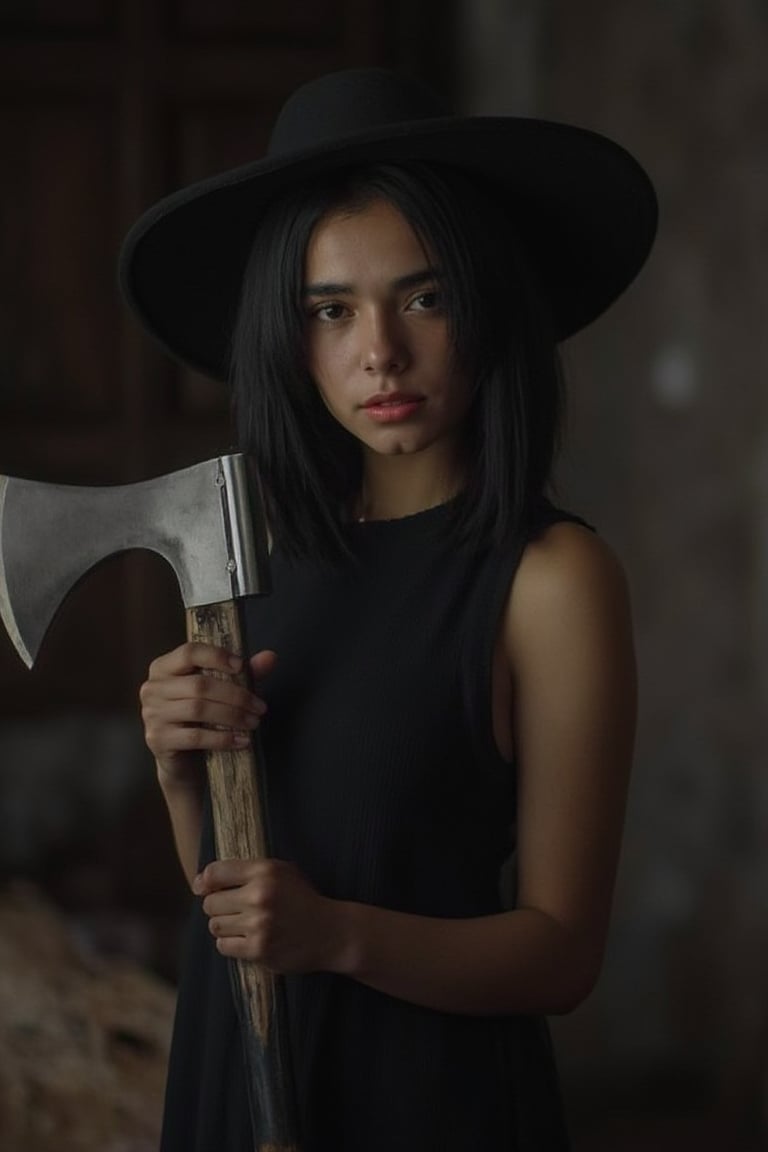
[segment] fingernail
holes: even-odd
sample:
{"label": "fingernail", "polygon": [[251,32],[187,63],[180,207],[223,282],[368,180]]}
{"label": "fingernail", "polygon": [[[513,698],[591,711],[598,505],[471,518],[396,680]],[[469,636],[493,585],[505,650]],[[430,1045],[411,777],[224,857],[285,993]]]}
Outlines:
{"label": "fingernail", "polygon": [[192,884],[192,890],[196,893],[200,893],[202,886],[202,878],[200,873],[194,877]]}

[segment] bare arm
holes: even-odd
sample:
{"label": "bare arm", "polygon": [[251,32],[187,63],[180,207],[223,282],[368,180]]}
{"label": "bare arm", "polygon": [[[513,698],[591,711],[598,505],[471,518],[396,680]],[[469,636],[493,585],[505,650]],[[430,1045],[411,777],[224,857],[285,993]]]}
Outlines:
{"label": "bare arm", "polygon": [[[169,813],[177,851],[184,873],[190,885],[197,871],[202,825],[202,810],[205,782],[205,750],[216,748],[233,748],[246,746],[265,709],[262,701],[230,681],[205,675],[206,671],[236,672],[242,665],[238,657],[233,665],[227,652],[205,645],[187,643],[153,661],[140,693],[146,742],[155,757],[158,779]],[[267,673],[274,663],[274,652],[261,652],[251,660],[251,667],[255,676]]]}
{"label": "bare arm", "polygon": [[621,842],[636,727],[637,685],[630,605],[624,572],[606,545],[587,529],[560,523],[529,549],[508,614],[507,631],[513,674],[514,724],[519,762],[519,864],[518,907],[538,909],[560,924],[572,942],[571,960],[576,960],[589,990],[598,977],[604,953]]}
{"label": "bare arm", "polygon": [[191,886],[198,866],[202,828],[204,786],[201,778],[199,785],[191,782],[183,783],[166,776],[158,763],[157,768],[158,781],[169,815],[177,854],[187,882]]}
{"label": "bare arm", "polygon": [[635,672],[628,597],[622,572],[609,550],[586,529],[558,524],[527,549],[513,587],[503,623],[504,646],[513,687],[513,717],[519,778],[518,837],[518,907],[514,911],[472,919],[456,920],[408,915],[360,903],[335,901],[318,894],[292,865],[279,861],[222,861],[209,866],[195,883],[222,954],[253,958],[280,971],[337,971],[391,995],[440,1010],[462,1013],[556,1013],[571,1010],[590,992],[600,970],[617,864],[634,734]]}

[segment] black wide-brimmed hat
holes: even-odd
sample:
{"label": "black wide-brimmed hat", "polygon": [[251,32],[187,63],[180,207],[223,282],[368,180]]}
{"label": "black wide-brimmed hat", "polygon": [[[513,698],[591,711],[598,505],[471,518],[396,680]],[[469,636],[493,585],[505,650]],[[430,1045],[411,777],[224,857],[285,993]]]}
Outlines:
{"label": "black wide-brimmed hat", "polygon": [[509,201],[551,307],[558,339],[566,338],[598,317],[631,283],[648,256],[657,226],[657,203],[652,184],[641,166],[626,150],[604,136],[571,125],[517,117],[458,117],[446,115],[428,88],[383,69],[354,69],[324,76],[298,89],[286,102],[276,122],[265,157],[176,191],[150,208],[129,231],[121,251],[119,269],[121,287],[146,328],[175,357],[205,373],[223,379],[227,377],[230,334],[251,239],[267,204],[285,190],[342,167],[369,162],[423,161],[475,172],[509,190]]}

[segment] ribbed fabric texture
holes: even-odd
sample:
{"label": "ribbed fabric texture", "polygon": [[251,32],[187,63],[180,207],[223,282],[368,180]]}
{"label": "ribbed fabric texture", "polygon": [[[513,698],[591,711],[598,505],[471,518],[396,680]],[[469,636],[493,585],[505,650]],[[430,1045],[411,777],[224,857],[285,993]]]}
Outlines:
{"label": "ribbed fabric texture", "polygon": [[[515,772],[495,750],[491,716],[491,663],[499,620],[526,538],[545,523],[568,517],[546,505],[529,532],[482,556],[449,545],[450,504],[402,519],[356,525],[349,530],[357,562],[330,567],[293,566],[273,555],[273,595],[246,605],[248,651],[274,648],[279,663],[260,689],[270,708],[262,727],[273,855],[296,862],[323,894],[428,916],[469,917],[500,911],[499,872],[514,846]],[[563,1152],[568,1147],[546,1024],[530,1017],[473,1018],[417,1007],[332,974],[286,977],[293,1059],[306,1152]],[[202,912],[195,906],[190,921],[169,1073],[162,1152],[253,1152],[241,1052],[225,963],[216,951]],[[208,814],[201,860],[214,857]]]}

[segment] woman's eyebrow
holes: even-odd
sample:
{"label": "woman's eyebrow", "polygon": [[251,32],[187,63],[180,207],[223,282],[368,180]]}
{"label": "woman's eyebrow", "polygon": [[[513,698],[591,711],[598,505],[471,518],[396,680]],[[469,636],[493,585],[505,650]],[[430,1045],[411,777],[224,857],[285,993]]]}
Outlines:
{"label": "woman's eyebrow", "polygon": [[[354,285],[339,282],[330,281],[326,282],[317,282],[304,285],[302,292],[303,297],[333,295],[352,295],[355,290]],[[405,290],[441,279],[441,272],[436,269],[424,268],[398,278],[392,283],[392,287],[397,290]]]}
{"label": "woman's eyebrow", "polygon": [[302,287],[302,296],[347,295],[353,293],[353,286],[349,284],[344,284],[336,282],[315,282],[317,283],[307,284]]}
{"label": "woman's eyebrow", "polygon": [[397,289],[402,290],[417,287],[423,284],[432,282],[442,279],[442,274],[438,269],[432,268],[425,268],[425,269],[414,272],[397,279],[393,284]]}

